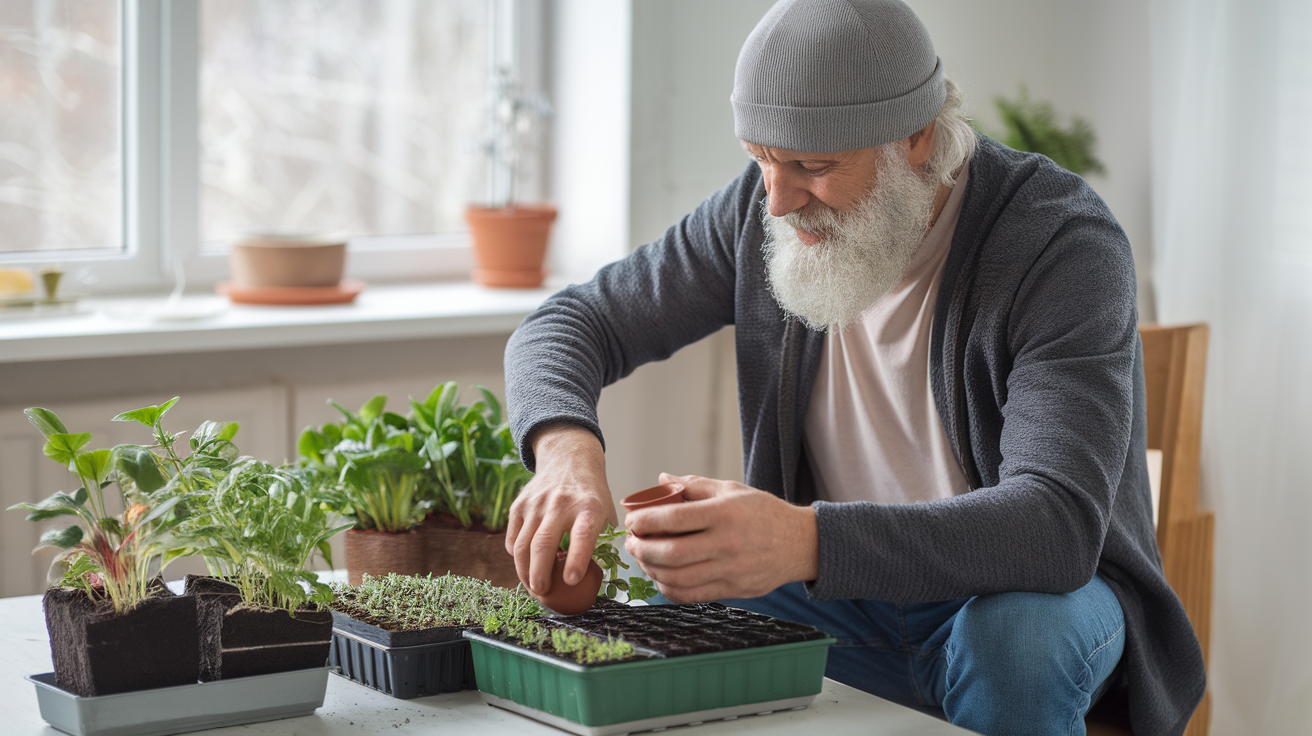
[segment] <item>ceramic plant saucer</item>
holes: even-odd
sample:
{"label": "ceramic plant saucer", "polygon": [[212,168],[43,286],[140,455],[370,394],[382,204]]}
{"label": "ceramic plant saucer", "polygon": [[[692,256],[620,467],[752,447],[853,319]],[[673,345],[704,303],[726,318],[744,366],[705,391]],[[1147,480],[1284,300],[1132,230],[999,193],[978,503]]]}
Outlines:
{"label": "ceramic plant saucer", "polygon": [[245,304],[293,306],[298,305],[314,305],[343,304],[352,302],[365,287],[365,283],[357,280],[346,280],[337,285],[325,287],[267,287],[247,288],[239,287],[229,282],[220,282],[214,287],[218,293],[225,294],[235,303]]}

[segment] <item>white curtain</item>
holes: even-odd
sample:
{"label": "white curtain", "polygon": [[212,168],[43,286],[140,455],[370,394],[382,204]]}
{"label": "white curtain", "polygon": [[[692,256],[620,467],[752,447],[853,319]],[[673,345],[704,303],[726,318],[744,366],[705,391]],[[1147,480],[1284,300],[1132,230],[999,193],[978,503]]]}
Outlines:
{"label": "white curtain", "polygon": [[1312,734],[1312,183],[1312,0],[1152,0],[1154,283],[1159,321],[1164,324],[1204,321],[1211,325],[1203,441],[1203,504],[1217,515],[1216,566],[1211,664],[1214,736]]}

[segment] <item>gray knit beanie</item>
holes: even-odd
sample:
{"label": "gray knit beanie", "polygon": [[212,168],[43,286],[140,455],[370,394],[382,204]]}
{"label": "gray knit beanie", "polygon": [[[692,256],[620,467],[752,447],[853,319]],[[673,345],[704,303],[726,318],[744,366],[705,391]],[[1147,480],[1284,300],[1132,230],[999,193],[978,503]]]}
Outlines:
{"label": "gray knit beanie", "polygon": [[771,8],[745,42],[737,62],[732,100],[737,138],[750,143],[805,152],[831,152],[871,147],[906,138],[934,120],[945,100],[946,92],[941,60],[936,56],[929,34],[914,12],[901,0],[783,0]]}

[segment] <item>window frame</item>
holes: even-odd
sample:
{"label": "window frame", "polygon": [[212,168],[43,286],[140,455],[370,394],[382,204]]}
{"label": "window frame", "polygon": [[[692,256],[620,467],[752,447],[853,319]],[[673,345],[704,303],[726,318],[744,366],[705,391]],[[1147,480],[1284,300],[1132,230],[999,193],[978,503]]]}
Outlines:
{"label": "window frame", "polygon": [[[120,94],[123,229],[119,248],[0,253],[0,266],[58,263],[71,273],[90,267],[95,281],[71,284],[69,290],[94,294],[157,292],[172,288],[180,275],[191,288],[208,286],[227,278],[227,255],[203,251],[200,233],[200,149],[199,132],[200,0],[120,0],[121,77]],[[348,277],[384,282],[467,279],[472,262],[468,231],[352,238],[348,246]],[[493,26],[488,64],[507,64],[516,70],[527,93],[545,91],[546,21],[545,0],[493,0],[488,4]],[[526,194],[542,195],[544,181],[527,182]],[[546,172],[545,160],[533,169]]]}

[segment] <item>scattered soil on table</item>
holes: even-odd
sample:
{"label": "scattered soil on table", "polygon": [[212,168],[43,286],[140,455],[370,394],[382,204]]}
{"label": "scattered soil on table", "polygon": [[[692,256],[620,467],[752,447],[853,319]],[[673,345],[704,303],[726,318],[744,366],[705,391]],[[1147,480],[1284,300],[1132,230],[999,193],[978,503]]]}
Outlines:
{"label": "scattered soil on table", "polygon": [[[537,620],[549,628],[571,629],[601,638],[622,638],[635,646],[635,653],[623,661],[657,658],[667,658],[722,651],[731,651],[820,639],[828,635],[812,627],[714,603],[630,607],[612,602],[607,606],[596,606],[581,614],[559,617],[543,617]],[[548,641],[538,651],[556,656]],[[493,637],[510,642],[507,636],[500,635]],[[571,657],[561,657],[572,662]]]}

